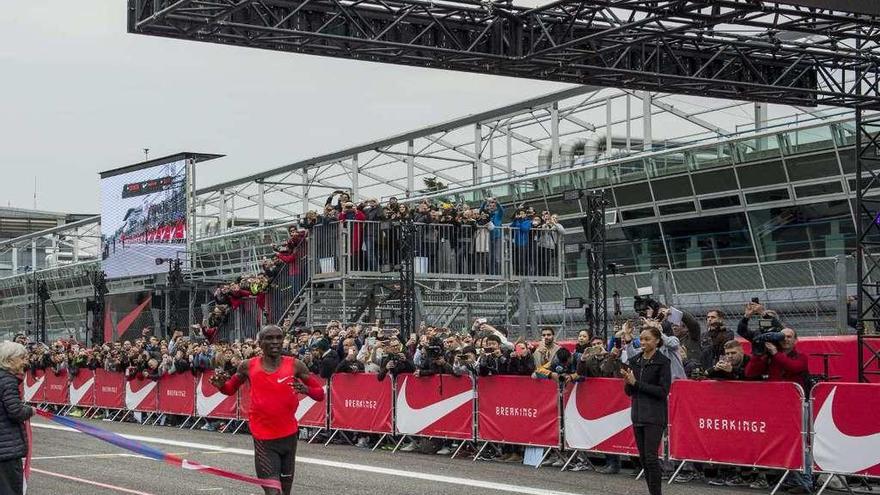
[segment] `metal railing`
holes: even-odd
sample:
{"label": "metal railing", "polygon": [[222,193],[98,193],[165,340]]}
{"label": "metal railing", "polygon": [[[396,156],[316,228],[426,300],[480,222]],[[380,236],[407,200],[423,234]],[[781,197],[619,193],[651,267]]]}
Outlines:
{"label": "metal railing", "polygon": [[[492,280],[528,278],[533,281],[549,280],[560,281],[563,276],[563,258],[562,253],[564,233],[559,229],[482,225],[432,224],[416,223],[415,270],[416,278],[478,278]],[[309,237],[309,247],[312,275],[315,279],[340,277],[348,274],[367,277],[384,276],[396,271],[400,260],[401,234],[399,222],[391,221],[386,222],[347,220],[314,226]]]}

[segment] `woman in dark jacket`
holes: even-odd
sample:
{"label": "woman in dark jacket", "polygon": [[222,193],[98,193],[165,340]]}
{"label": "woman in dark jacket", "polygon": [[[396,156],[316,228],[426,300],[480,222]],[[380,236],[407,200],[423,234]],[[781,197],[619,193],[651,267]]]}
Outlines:
{"label": "woman in dark jacket", "polygon": [[28,454],[27,437],[24,423],[34,414],[34,409],[22,402],[19,389],[21,380],[19,376],[23,373],[27,363],[27,352],[25,347],[17,343],[6,341],[0,343],[0,494],[21,495],[23,491],[23,470],[22,459]]}
{"label": "woman in dark jacket", "polygon": [[625,393],[632,398],[631,415],[635,437],[648,488],[650,495],[660,495],[662,482],[658,451],[667,420],[667,398],[671,383],[671,361],[657,350],[662,344],[660,329],[653,327],[647,327],[640,333],[642,352],[628,361],[628,367],[620,371],[625,380]]}

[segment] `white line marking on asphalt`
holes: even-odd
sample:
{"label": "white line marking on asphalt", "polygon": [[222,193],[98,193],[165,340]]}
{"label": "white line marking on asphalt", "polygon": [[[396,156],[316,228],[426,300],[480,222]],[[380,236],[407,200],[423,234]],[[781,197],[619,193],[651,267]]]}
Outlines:
{"label": "white line marking on asphalt", "polygon": [[32,460],[45,460],[68,459],[91,458],[103,458],[122,457],[139,458],[143,459],[154,460],[144,456],[136,454],[116,453],[110,453],[106,454],[91,454],[71,455],[49,456],[38,456],[32,457]]}
{"label": "white line marking on asphalt", "polygon": [[204,492],[205,491],[221,491],[224,489],[219,487],[215,487],[213,488],[197,488],[196,491]]}
{"label": "white line marking on asphalt", "polygon": [[126,493],[134,495],[154,495],[149,493],[112,485],[71,476],[53,472],[51,472],[35,468],[31,468],[32,472],[54,477],[60,478],[81,483],[108,489],[117,491],[122,493]]}
{"label": "white line marking on asphalt", "polygon": [[[439,482],[527,495],[579,495],[574,493],[478,480],[394,469],[347,462],[340,462],[308,457],[297,456],[296,461],[302,463],[364,472]],[[217,446],[208,444],[116,433],[127,439],[149,443],[181,447],[189,449],[208,450],[252,457],[255,453],[250,449]],[[67,427],[33,422],[32,427],[54,430],[76,432],[76,430]]]}

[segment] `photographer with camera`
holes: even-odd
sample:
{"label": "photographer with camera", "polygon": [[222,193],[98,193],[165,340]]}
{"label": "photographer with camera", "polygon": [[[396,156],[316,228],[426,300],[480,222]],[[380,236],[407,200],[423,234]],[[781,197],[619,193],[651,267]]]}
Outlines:
{"label": "photographer with camera", "polygon": [[400,342],[396,337],[392,337],[384,347],[383,356],[380,363],[380,368],[377,377],[379,381],[385,380],[386,375],[390,373],[393,378],[396,378],[398,374],[415,372],[415,367],[412,361],[403,351],[403,347]]}
{"label": "photographer with camera", "polygon": [[[796,348],[797,340],[796,330],[784,327],[778,319],[775,312],[766,310],[757,302],[752,302],[747,306],[743,318],[740,322],[737,331],[740,336],[750,341],[752,345],[752,357],[745,370],[746,376],[750,378],[759,378],[765,375],[769,381],[792,381],[804,387],[807,381],[808,373],[808,359],[806,355],[798,353]],[[751,316],[760,314],[759,331],[752,331],[749,327]]]}
{"label": "photographer with camera", "polygon": [[509,356],[501,349],[501,340],[497,335],[491,334],[485,337],[483,351],[479,357],[476,369],[478,376],[490,376],[507,374],[509,362]]}
{"label": "photographer with camera", "polygon": [[443,346],[443,340],[436,336],[429,339],[422,349],[421,358],[418,367],[413,374],[418,377],[439,374],[448,374],[458,376],[452,365],[447,361]]}

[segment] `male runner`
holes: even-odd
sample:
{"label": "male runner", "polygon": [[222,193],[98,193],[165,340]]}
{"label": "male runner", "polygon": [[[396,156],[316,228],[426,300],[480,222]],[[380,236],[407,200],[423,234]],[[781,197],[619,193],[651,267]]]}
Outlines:
{"label": "male runner", "polygon": [[298,425],[295,414],[299,404],[297,392],[306,394],[316,401],[324,401],[324,391],[319,381],[310,374],[305,364],[290,356],[281,356],[283,333],[279,326],[267,325],[257,334],[257,341],[262,351],[262,356],[249,359],[241,363],[232,377],[221,370],[216,370],[210,382],[224,394],[233,395],[246,379],[250,382],[250,397],[249,426],[254,442],[256,474],[259,479],[280,479],[281,491],[264,487],[265,495],[289,495],[292,489],[298,430]]}

